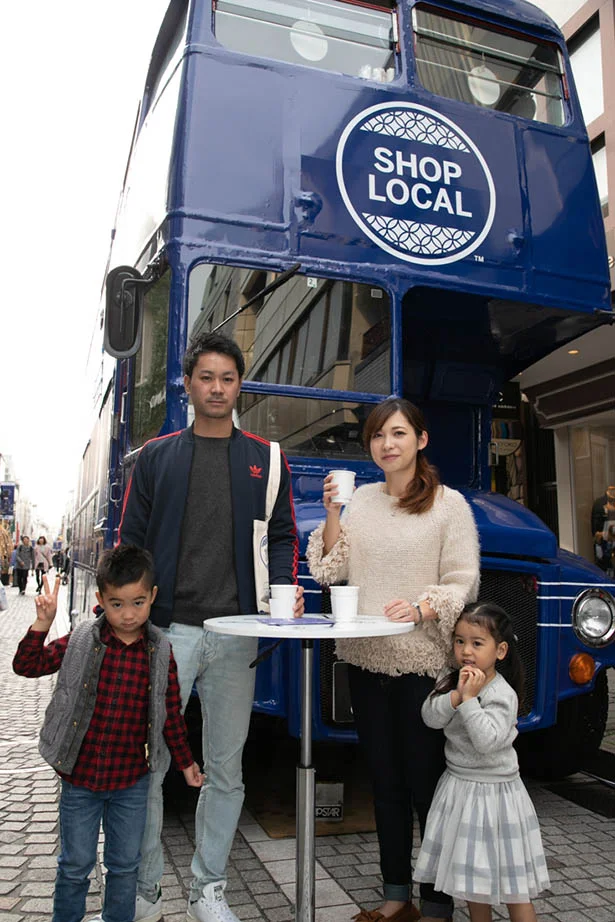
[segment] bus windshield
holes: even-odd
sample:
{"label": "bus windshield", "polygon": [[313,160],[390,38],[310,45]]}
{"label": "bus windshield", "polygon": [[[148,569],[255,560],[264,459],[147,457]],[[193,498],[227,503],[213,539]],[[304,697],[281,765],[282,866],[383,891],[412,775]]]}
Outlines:
{"label": "bus windshield", "polygon": [[[341,400],[308,399],[282,394],[242,393],[238,409],[242,426],[281,442],[287,452],[312,455],[351,452],[353,456],[364,457],[359,435],[369,405],[343,399],[345,391],[384,396],[391,392],[390,355],[390,304],[388,294],[382,288],[353,282],[298,275],[226,324],[222,332],[233,337],[241,346],[246,363],[245,381],[274,386],[291,386],[326,389]],[[275,280],[276,274],[265,270],[200,263],[191,270],[189,285],[189,336],[210,330]]]}

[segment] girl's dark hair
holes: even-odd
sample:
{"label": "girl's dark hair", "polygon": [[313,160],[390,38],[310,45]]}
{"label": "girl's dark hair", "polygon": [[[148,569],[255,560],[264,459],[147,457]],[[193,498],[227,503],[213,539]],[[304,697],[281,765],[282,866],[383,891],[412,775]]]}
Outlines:
{"label": "girl's dark hair", "polygon": [[[481,602],[468,607],[462,612],[457,622],[464,621],[481,627],[489,632],[497,644],[505,641],[508,645],[508,649],[505,659],[496,661],[496,670],[501,673],[515,691],[518,697],[520,710],[523,703],[525,680],[523,665],[518,652],[517,641],[512,622],[506,611],[496,604],[491,602]],[[444,694],[453,690],[457,687],[459,676],[458,668],[438,682],[432,693],[434,695]]]}
{"label": "girl's dark hair", "polygon": [[37,542],[38,544],[41,540],[45,545],[47,543],[46,540],[45,536],[39,536],[38,540],[37,538]]}
{"label": "girl's dark hair", "polygon": [[[398,506],[410,514],[418,514],[428,511],[433,505],[440,481],[437,469],[429,463],[422,450],[418,450],[415,475],[404,494],[398,499]],[[363,441],[365,449],[369,452],[372,439],[383,426],[390,416],[399,411],[404,415],[416,434],[417,438],[427,431],[424,417],[420,410],[412,403],[402,398],[391,397],[376,406],[368,416],[363,429]]]}

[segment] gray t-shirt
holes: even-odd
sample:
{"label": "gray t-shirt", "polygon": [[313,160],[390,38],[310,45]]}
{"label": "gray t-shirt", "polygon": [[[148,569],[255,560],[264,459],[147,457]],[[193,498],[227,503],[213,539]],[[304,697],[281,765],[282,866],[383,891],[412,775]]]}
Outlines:
{"label": "gray t-shirt", "polygon": [[194,435],[194,451],[185,510],[182,525],[174,598],[173,622],[200,626],[205,618],[239,614],[239,607],[234,552],[229,453],[230,438],[205,438]]}

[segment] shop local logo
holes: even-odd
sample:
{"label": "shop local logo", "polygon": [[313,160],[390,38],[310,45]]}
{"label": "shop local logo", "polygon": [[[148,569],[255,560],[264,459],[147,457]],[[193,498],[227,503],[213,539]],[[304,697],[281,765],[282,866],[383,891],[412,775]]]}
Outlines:
{"label": "shop local logo", "polygon": [[353,219],[366,235],[383,250],[405,261],[426,265],[442,265],[462,259],[477,249],[488,234],[494,218],[496,199],[494,183],[485,159],[470,138],[452,121],[433,110],[413,103],[393,102],[371,107],[360,112],[345,129],[339,141],[336,156],[337,181],[344,202]]}

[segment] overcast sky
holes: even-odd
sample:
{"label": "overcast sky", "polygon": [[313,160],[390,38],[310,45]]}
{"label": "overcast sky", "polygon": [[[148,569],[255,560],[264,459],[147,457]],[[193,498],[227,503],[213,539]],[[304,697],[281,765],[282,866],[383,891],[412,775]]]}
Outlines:
{"label": "overcast sky", "polygon": [[1,250],[4,264],[0,321],[0,377],[2,401],[0,420],[0,453],[12,456],[21,488],[50,526],[58,525],[91,429],[90,387],[84,376],[87,353],[97,312],[110,235],[137,108],[152,46],[168,0],[107,0],[103,3],[88,3],[81,0],[31,0],[27,3],[4,4],[0,63],[3,91],[2,199]]}

